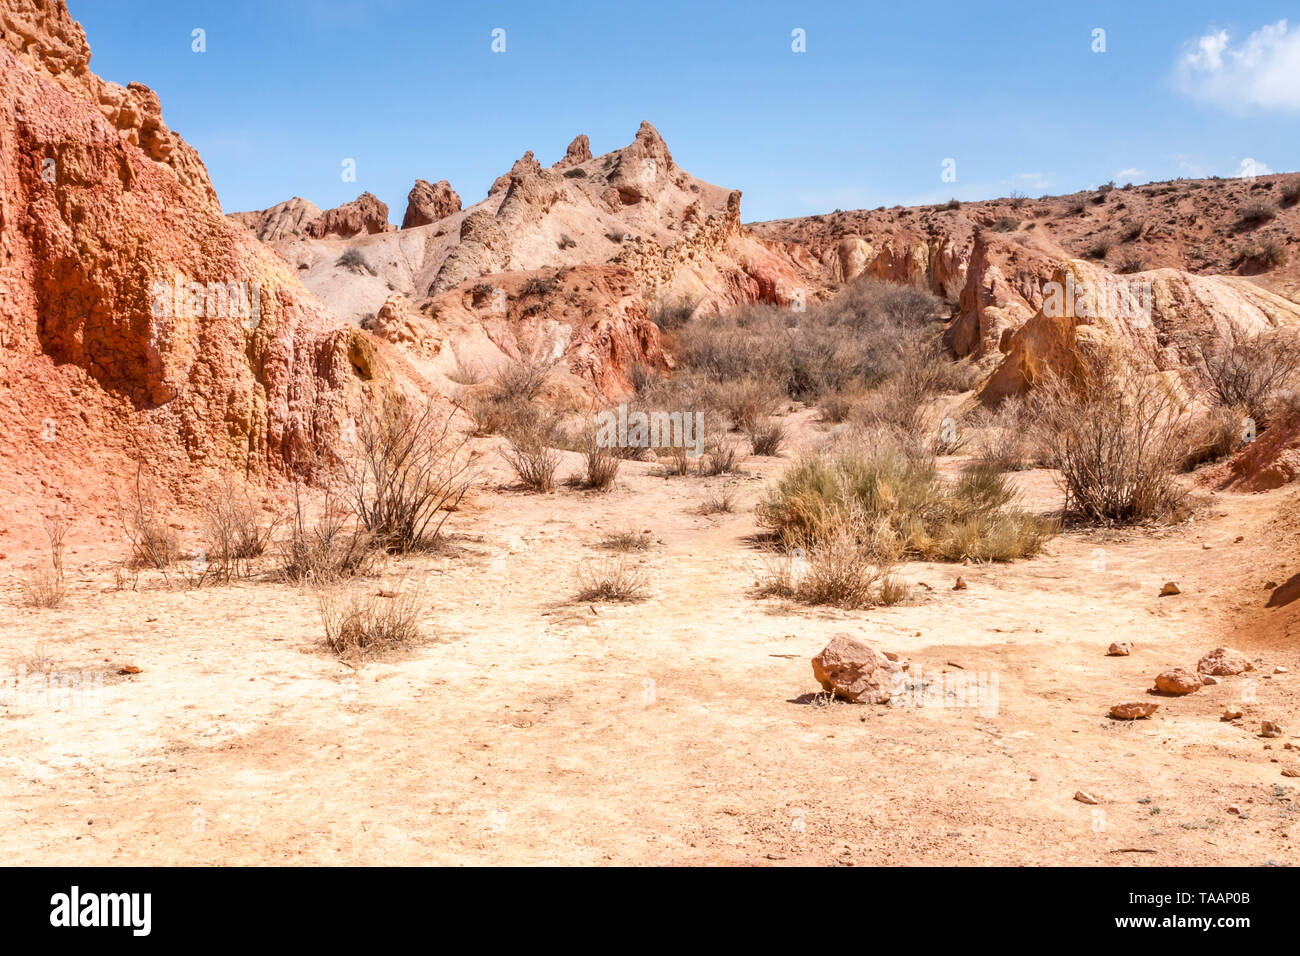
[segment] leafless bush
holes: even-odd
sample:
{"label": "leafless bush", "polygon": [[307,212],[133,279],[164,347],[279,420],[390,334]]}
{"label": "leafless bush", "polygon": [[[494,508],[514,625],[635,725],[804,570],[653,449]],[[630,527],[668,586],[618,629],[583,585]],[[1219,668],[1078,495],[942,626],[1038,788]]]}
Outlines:
{"label": "leafless bush", "polygon": [[731,513],[735,511],[736,493],[733,488],[724,488],[720,491],[706,498],[699,508],[699,513],[703,515],[709,515],[721,513]]}
{"label": "leafless bush", "polygon": [[1190,422],[1184,457],[1181,462],[1181,469],[1188,472],[1205,463],[1221,460],[1241,448],[1249,417],[1245,409],[1223,406],[1217,406]]}
{"label": "leafless bush", "polygon": [[1036,407],[1041,417],[1043,442],[1049,464],[1059,470],[1066,513],[1091,524],[1126,524],[1167,517],[1179,511],[1186,496],[1173,476],[1186,452],[1189,414],[1170,394],[1162,378],[1138,369],[1116,351],[1085,358],[1075,375],[1046,377],[1035,389]]}
{"label": "leafless bush", "polygon": [[739,473],[739,446],[737,442],[721,436],[715,436],[706,440],[704,460],[700,463],[700,472],[707,476]]}
{"label": "leafless bush", "polygon": [[410,410],[406,405],[392,402],[379,411],[368,410],[357,417],[355,452],[343,462],[347,498],[363,529],[372,536],[377,545],[391,551],[403,552],[434,545],[448,517],[459,505],[472,483],[466,446],[467,438],[452,431],[455,408],[443,414],[431,400],[422,410]]}
{"label": "leafless bush", "polygon": [[55,608],[62,604],[67,594],[63,563],[64,536],[69,523],[62,516],[47,516],[42,520],[49,544],[50,566],[41,565],[27,574],[22,583],[22,590],[27,604],[34,607]]}
{"label": "leafless bush", "polygon": [[191,580],[198,585],[211,581],[227,584],[233,577],[249,577],[252,572],[252,561],[266,551],[280,522],[279,518],[267,515],[262,504],[247,485],[232,474],[226,473],[208,489],[201,504],[201,535],[206,548],[195,565]]}
{"label": "leafless bush", "polygon": [[342,659],[357,663],[368,654],[412,643],[420,636],[419,619],[422,612],[422,600],[419,588],[400,587],[390,590],[371,591],[353,588],[344,591],[336,588],[325,588],[318,594],[318,608],[324,631],[324,644]]}
{"label": "leafless bush", "polygon": [[552,419],[545,415],[539,415],[507,434],[507,447],[501,454],[513,470],[522,485],[530,491],[549,493],[555,489],[555,474],[561,460],[560,453],[553,447],[561,441]]}
{"label": "leafless bush", "polygon": [[1295,386],[1297,374],[1300,369],[1300,337],[1283,333],[1261,334],[1241,337],[1208,352],[1202,351],[1202,368],[1209,383],[1212,397],[1219,406],[1243,408],[1262,428],[1266,424],[1269,403],[1280,393]]}
{"label": "leafless bush", "polygon": [[1256,200],[1247,203],[1240,208],[1236,225],[1238,229],[1248,229],[1257,227],[1275,218],[1277,214],[1276,208],[1267,202]]}
{"label": "leafless bush", "polygon": [[331,487],[327,485],[319,514],[313,519],[304,500],[301,485],[295,482],[293,489],[293,505],[289,520],[289,537],[279,545],[278,568],[282,578],[295,583],[327,583],[366,572],[374,560],[374,537],[358,525],[353,511],[339,502]]}
{"label": "leafless bush", "polygon": [[142,465],[138,465],[131,497],[125,504],[119,503],[118,510],[130,548],[130,561],[137,567],[150,567],[164,571],[179,555],[178,537],[161,512],[155,491],[145,482]]}
{"label": "leafless bush", "polygon": [[584,470],[578,481],[581,487],[603,491],[612,488],[617,476],[622,459],[618,453],[618,447],[602,445],[597,439],[597,432],[593,429],[585,432],[580,436],[580,450],[584,457]]}

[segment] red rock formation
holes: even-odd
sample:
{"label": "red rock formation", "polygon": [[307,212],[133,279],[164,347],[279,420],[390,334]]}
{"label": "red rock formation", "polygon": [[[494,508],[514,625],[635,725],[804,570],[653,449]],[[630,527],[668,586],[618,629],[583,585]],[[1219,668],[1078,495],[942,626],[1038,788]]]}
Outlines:
{"label": "red rock formation", "polygon": [[350,238],[362,234],[376,234],[395,230],[388,220],[388,207],[371,193],[365,192],[355,200],[324,212],[320,216],[306,224],[302,233],[309,238]]}
{"label": "red rock formation", "polygon": [[432,185],[421,179],[417,179],[408,196],[408,205],[400,228],[406,229],[436,222],[461,210],[461,198],[451,187],[447,180],[441,180]]}
{"label": "red rock formation", "polygon": [[585,134],[579,134],[569,145],[563,158],[554,164],[552,168],[563,170],[586,162],[592,158],[589,139]]}
{"label": "red rock formation", "polygon": [[358,365],[372,369],[384,361],[363,333],[338,323],[301,285],[283,261],[222,215],[197,155],[166,130],[152,106],[132,120],[104,113],[104,84],[87,71],[89,48],[61,1],[3,0],[0,63],[0,325],[0,451],[7,463],[5,479],[29,490],[37,479],[88,497],[106,493],[105,475],[129,473],[128,458],[143,460],[163,478],[178,478],[200,466],[223,466],[261,476],[302,466],[333,441],[347,402],[359,392]]}

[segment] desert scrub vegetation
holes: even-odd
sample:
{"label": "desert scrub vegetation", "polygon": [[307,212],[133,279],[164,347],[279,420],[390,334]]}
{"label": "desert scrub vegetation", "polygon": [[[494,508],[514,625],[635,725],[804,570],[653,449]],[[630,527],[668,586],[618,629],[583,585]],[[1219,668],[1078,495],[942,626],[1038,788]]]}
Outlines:
{"label": "desert scrub vegetation", "polygon": [[754,456],[774,457],[779,455],[786,438],[786,430],[784,425],[778,420],[771,418],[765,418],[749,426],[748,435]]}
{"label": "desert scrub vegetation", "polygon": [[1187,495],[1173,477],[1187,453],[1191,412],[1171,394],[1168,384],[1157,374],[1138,369],[1116,350],[1083,358],[1072,374],[1045,376],[1033,392],[1047,465],[1057,469],[1064,496],[1064,513],[1073,520],[1090,525],[1132,524],[1175,517],[1182,510]]}
{"label": "desert scrub vegetation", "polygon": [[358,587],[343,589],[336,587],[323,588],[317,595],[317,605],[324,632],[324,644],[342,659],[356,665],[367,655],[412,643],[420,636],[419,620],[423,605],[420,588],[400,585],[392,589],[372,591]]}
{"label": "desert scrub vegetation", "polygon": [[818,536],[807,540],[804,545],[767,553],[758,585],[760,595],[777,597],[812,605],[829,605],[850,609],[898,603],[907,597],[907,589],[896,574],[904,552],[900,538],[885,520],[872,520],[856,502],[850,504],[841,518]]}
{"label": "desert scrub vegetation", "polygon": [[653,543],[653,536],[649,530],[626,529],[608,533],[598,542],[597,547],[608,550],[626,553],[649,550]]}
{"label": "desert scrub vegetation", "polygon": [[150,568],[165,571],[180,554],[178,534],[170,525],[160,506],[157,494],[145,478],[143,464],[138,464],[130,496],[125,503],[119,500],[118,514],[130,547],[128,562],[135,569]]}
{"label": "desert scrub vegetation", "polygon": [[1262,429],[1267,424],[1271,407],[1279,396],[1295,387],[1300,369],[1300,337],[1283,331],[1240,336],[1201,353],[1201,368],[1209,386],[1211,398],[1217,406],[1235,409],[1254,419],[1257,426]]}
{"label": "desert scrub vegetation", "polygon": [[351,508],[340,501],[331,484],[326,484],[320,509],[315,516],[311,515],[303,496],[301,483],[295,481],[292,491],[292,505],[288,520],[288,534],[279,544],[275,557],[279,576],[284,580],[298,584],[335,582],[343,578],[366,573],[374,563],[375,555],[372,535],[360,527]]}
{"label": "desert scrub vegetation", "polygon": [[68,525],[67,520],[60,516],[47,516],[42,520],[48,543],[49,565],[41,564],[22,578],[21,589],[26,603],[31,607],[56,608],[60,606],[66,598],[67,590],[63,564],[64,545],[63,541]]}
{"label": "desert scrub vegetation", "polygon": [[200,507],[201,536],[204,547],[193,564],[189,579],[193,585],[200,586],[209,582],[225,584],[238,577],[249,578],[253,573],[255,559],[260,558],[268,549],[282,518],[267,509],[264,503],[246,483],[231,473],[227,472],[209,486]]}
{"label": "desert scrub vegetation", "polygon": [[941,560],[1005,561],[1036,555],[1053,531],[1050,523],[1015,506],[1016,494],[1004,478],[992,469],[976,468],[951,481],[939,475],[933,456],[881,441],[873,445],[852,445],[835,452],[816,453],[799,460],[785,473],[757,508],[758,523],[775,534],[782,546],[811,552],[820,542],[836,537],[844,527],[886,527],[897,537],[900,553]]}
{"label": "desert scrub vegetation", "polygon": [[1286,207],[1291,207],[1300,204],[1300,178],[1293,178],[1283,187],[1282,194],[1282,205]]}
{"label": "desert scrub vegetation", "polygon": [[478,435],[504,434],[527,425],[540,413],[536,404],[557,364],[552,360],[526,357],[508,359],[494,371],[486,384],[480,386],[465,398],[465,409],[476,424]]}
{"label": "desert scrub vegetation", "polygon": [[351,454],[343,460],[342,467],[347,498],[361,527],[370,535],[376,546],[396,553],[434,547],[450,514],[454,512],[472,484],[466,436],[457,433],[452,426],[459,405],[443,413],[432,400],[422,408],[413,408],[403,402],[391,401],[379,409],[369,409],[355,416],[356,435]]}
{"label": "desert scrub vegetation", "polygon": [[578,589],[574,600],[590,602],[596,601],[611,602],[637,602],[645,600],[649,593],[649,578],[647,573],[630,559],[627,554],[621,553],[585,559],[579,565],[577,572]]}
{"label": "desert scrub vegetation", "polygon": [[1256,228],[1276,218],[1277,210],[1272,204],[1259,200],[1254,200],[1243,205],[1238,211],[1238,217],[1235,228],[1242,229],[1249,229]]}
{"label": "desert scrub vegetation", "polygon": [[1038,453],[1035,423],[1023,399],[1016,395],[1003,400],[995,409],[979,409],[972,415],[969,427],[971,434],[970,443],[974,460],[981,466],[1000,472],[1016,471],[1032,467]]}
{"label": "desert scrub vegetation", "polygon": [[356,247],[350,247],[344,251],[336,261],[336,265],[354,272],[372,275],[378,274],[368,260],[362,250]]}
{"label": "desert scrub vegetation", "polygon": [[563,442],[554,419],[549,414],[538,413],[510,428],[506,434],[507,446],[502,453],[502,457],[514,472],[522,487],[528,490],[541,493],[549,493],[555,489],[555,475],[561,460],[560,452],[554,447]]}
{"label": "desert scrub vegetation", "polygon": [[621,464],[620,449],[616,446],[602,445],[598,440],[596,428],[587,428],[579,434],[576,441],[577,449],[583,456],[584,466],[582,472],[570,480],[573,485],[589,490],[606,491],[613,487]]}
{"label": "desert scrub vegetation", "polygon": [[1274,240],[1264,240],[1262,241],[1252,241],[1245,244],[1238,250],[1231,263],[1234,268],[1245,268],[1262,272],[1285,265],[1288,260],[1287,252],[1281,244]]}

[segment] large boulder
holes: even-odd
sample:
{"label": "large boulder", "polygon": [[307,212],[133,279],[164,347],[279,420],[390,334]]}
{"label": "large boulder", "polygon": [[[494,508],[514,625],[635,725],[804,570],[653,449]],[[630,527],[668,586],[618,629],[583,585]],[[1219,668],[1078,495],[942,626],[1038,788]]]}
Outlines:
{"label": "large boulder", "polygon": [[1155,690],[1164,694],[1180,696],[1192,693],[1200,689],[1204,685],[1200,675],[1182,667],[1176,667],[1160,673],[1155,679]]}
{"label": "large boulder", "polygon": [[371,193],[365,192],[355,200],[338,207],[326,211],[305,226],[304,235],[313,238],[351,238],[361,234],[375,234],[392,231],[393,227],[388,220],[388,206]]}
{"label": "large boulder", "polygon": [[1218,647],[1201,658],[1197,665],[1197,672],[1201,674],[1219,676],[1231,676],[1253,669],[1253,664],[1242,652],[1224,647]]}
{"label": "large boulder", "polygon": [[400,228],[405,229],[433,223],[461,211],[462,206],[460,197],[451,187],[447,180],[441,180],[432,185],[423,179],[417,179],[408,196],[408,205]]}
{"label": "large boulder", "polygon": [[881,652],[846,634],[836,636],[812,661],[813,674],[823,688],[839,698],[852,702],[876,704],[888,703],[895,691],[902,672],[901,666]]}

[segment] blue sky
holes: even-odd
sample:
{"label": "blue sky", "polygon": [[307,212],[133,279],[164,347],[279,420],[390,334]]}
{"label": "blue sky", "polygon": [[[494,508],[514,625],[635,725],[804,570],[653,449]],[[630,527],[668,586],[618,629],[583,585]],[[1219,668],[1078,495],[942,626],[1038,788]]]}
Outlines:
{"label": "blue sky", "polygon": [[[325,208],[373,191],[399,223],[414,179],[448,179],[468,206],[527,148],[550,165],[576,133],[588,133],[595,154],[627,144],[644,118],[658,127],[680,165],[705,180],[744,191],[743,217],[758,220],[861,207],[1075,191],[1102,183],[1237,174],[1248,159],[1262,172],[1300,169],[1300,5],[1267,2],[1009,3],[732,2],[513,0],[443,3],[408,0],[67,0],[89,35],[95,72],[116,82],[140,81],[159,92],[166,121],[201,151],[226,211],[261,208],[298,194]],[[493,29],[505,29],[505,53],[492,52]],[[794,29],[805,30],[807,52],[792,52]],[[356,161],[356,183],[341,178],[343,160]],[[192,51],[194,29],[205,30],[206,52]],[[955,160],[955,183],[942,180],[944,159]],[[1104,30],[1105,52],[1092,52],[1097,28]]]}

